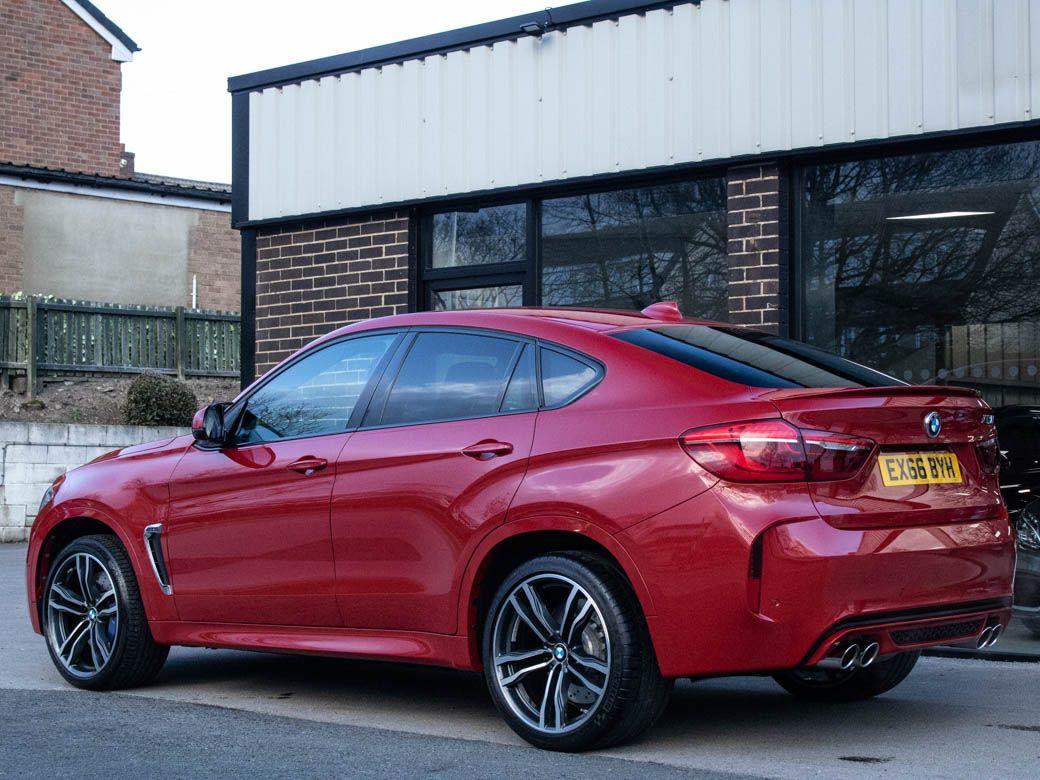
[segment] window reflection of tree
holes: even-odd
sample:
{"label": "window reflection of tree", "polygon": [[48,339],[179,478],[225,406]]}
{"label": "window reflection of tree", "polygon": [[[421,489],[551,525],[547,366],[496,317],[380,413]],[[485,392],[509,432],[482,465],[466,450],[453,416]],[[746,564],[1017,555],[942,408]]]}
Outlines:
{"label": "window reflection of tree", "polygon": [[460,290],[438,291],[433,292],[434,309],[439,311],[448,310],[471,309],[518,306],[522,305],[522,287],[518,285],[508,285]]}
{"label": "window reflection of tree", "polygon": [[[1036,323],[1040,318],[1040,144],[1019,144],[822,166],[806,170],[805,186],[806,337],[813,342],[906,379],[979,385],[994,404],[1036,402],[1038,395]],[[890,217],[951,211],[994,212],[970,217],[891,222]]]}
{"label": "window reflection of tree", "polygon": [[448,267],[513,262],[522,262],[526,260],[526,206],[521,203],[506,206],[492,207],[470,212],[454,212],[434,215],[433,246],[433,267]]}
{"label": "window reflection of tree", "polygon": [[638,309],[662,299],[677,299],[686,313],[722,320],[727,318],[727,288],[725,182],[718,179],[648,188],[633,189],[543,201],[543,231],[543,302],[548,305],[592,305]]}

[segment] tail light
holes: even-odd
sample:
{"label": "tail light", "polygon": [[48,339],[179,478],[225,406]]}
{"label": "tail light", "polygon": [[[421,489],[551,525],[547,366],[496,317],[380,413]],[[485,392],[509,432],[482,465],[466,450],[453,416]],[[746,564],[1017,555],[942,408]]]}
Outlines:
{"label": "tail light", "polygon": [[729,481],[750,483],[841,480],[854,476],[868,460],[875,447],[873,440],[822,431],[803,431],[782,420],[772,419],[689,430],[680,437],[681,446],[693,460],[713,474]]}
{"label": "tail light", "polygon": [[977,444],[977,450],[980,466],[983,472],[994,476],[999,470],[1001,456],[997,438],[994,436]]}

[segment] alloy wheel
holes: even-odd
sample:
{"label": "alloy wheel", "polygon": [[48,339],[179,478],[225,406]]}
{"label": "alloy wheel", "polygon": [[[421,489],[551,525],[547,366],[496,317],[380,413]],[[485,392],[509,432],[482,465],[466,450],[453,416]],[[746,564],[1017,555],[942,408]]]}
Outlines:
{"label": "alloy wheel", "polygon": [[95,556],[85,552],[77,552],[62,561],[51,581],[47,596],[46,610],[47,636],[56,659],[70,675],[81,678],[89,678],[98,674],[108,662],[115,647],[119,629],[119,609],[113,578],[103,563]]}
{"label": "alloy wheel", "polygon": [[530,576],[516,585],[503,602],[496,618],[492,636],[492,653],[495,675],[501,694],[512,711],[530,727],[546,734],[562,734],[578,728],[595,713],[606,692],[610,676],[611,646],[601,611],[587,590],[571,579],[561,575],[544,573]]}

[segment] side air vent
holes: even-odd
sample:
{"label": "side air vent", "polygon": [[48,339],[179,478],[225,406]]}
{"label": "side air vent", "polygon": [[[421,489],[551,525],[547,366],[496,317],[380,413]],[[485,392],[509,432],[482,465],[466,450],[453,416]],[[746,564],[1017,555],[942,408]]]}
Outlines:
{"label": "side air vent", "polygon": [[164,594],[172,595],[172,589],[164,558],[161,541],[162,529],[162,524],[151,524],[144,529],[144,540],[153,571]]}

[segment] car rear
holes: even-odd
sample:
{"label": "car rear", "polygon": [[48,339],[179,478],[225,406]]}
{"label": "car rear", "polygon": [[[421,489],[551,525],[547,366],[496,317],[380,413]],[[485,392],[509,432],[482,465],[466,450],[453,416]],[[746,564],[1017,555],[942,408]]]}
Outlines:
{"label": "car rear", "polygon": [[[737,531],[716,530],[716,536],[743,539],[745,561],[734,555],[730,567],[740,564],[745,587],[737,600],[717,590],[711,619],[729,634],[736,632],[752,637],[747,642],[705,643],[710,665],[733,671],[814,665],[841,654],[848,645],[876,645],[880,656],[942,643],[992,644],[1008,621],[1014,564],[1013,538],[997,478],[999,454],[992,412],[976,391],[967,388],[911,386],[862,366],[793,341],[720,325],[685,324],[623,329],[615,337],[745,388],[752,397],[767,402],[774,412],[749,420],[729,420],[680,432],[678,441],[688,456],[720,480],[711,492],[677,511],[723,516]],[[732,586],[737,577],[720,571],[714,575]],[[674,607],[688,612],[679,622],[695,619],[683,602]],[[745,614],[720,616],[728,606]]]}

